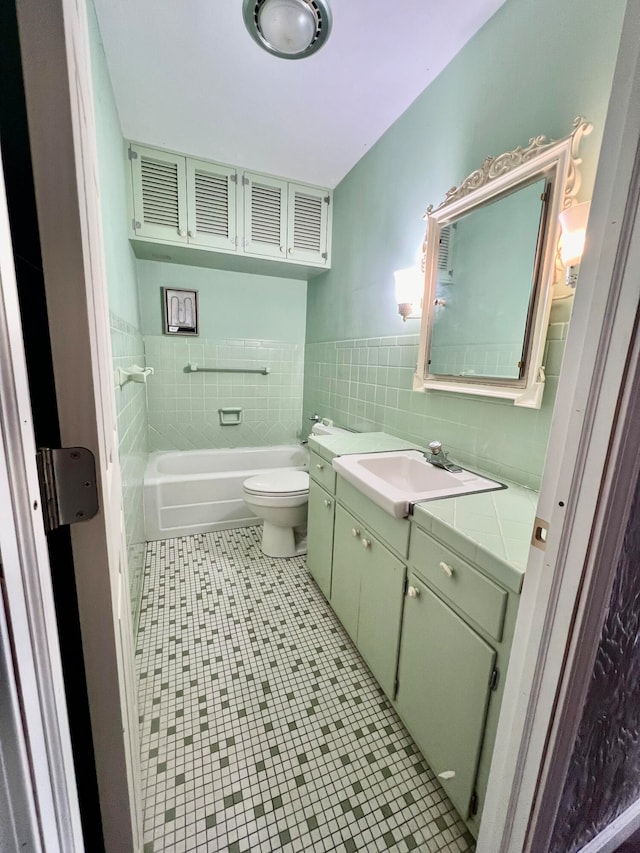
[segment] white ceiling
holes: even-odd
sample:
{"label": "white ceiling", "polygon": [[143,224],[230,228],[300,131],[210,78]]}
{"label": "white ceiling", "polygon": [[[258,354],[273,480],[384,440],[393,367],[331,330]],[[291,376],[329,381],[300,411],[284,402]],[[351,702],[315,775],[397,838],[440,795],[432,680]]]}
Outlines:
{"label": "white ceiling", "polygon": [[325,46],[316,54],[298,61],[277,59],[261,49],[244,29],[241,0],[96,0],[96,7],[124,136],[130,139],[264,172],[333,188],[505,0],[330,0],[334,28]]}

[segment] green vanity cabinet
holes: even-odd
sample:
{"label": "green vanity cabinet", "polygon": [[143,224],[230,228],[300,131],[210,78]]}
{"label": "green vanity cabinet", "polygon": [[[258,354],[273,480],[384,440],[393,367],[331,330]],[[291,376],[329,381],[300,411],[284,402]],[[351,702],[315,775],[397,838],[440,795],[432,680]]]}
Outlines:
{"label": "green vanity cabinet", "polygon": [[463,818],[467,818],[474,809],[472,802],[496,657],[495,651],[414,574],[410,572],[403,621],[398,673],[397,709],[417,744]]}
{"label": "green vanity cabinet", "polygon": [[333,570],[330,602],[335,612],[385,692],[392,699],[394,695],[406,567],[359,520],[340,505],[336,507],[333,547]]}
{"label": "green vanity cabinet", "polygon": [[[331,459],[337,455],[388,450],[394,439],[383,434],[318,437],[310,446],[309,568],[326,595],[335,612],[474,836],[478,836],[528,551],[530,531],[537,508],[536,494],[515,484],[489,495],[471,495],[413,505],[411,518],[395,518],[332,469]],[[518,535],[503,541],[502,530],[516,531]]]}
{"label": "green vanity cabinet", "polygon": [[333,548],[335,501],[334,496],[328,492],[311,477],[309,483],[309,498],[308,509],[309,517],[307,543],[307,567],[324,595],[328,599],[331,593],[332,559]]}

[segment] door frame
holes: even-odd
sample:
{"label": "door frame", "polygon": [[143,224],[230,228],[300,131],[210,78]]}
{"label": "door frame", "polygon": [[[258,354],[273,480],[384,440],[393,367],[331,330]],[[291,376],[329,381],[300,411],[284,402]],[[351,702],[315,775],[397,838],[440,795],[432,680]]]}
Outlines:
{"label": "door frame", "polygon": [[29,842],[28,850],[62,853],[84,849],[57,629],[51,574],[42,514],[36,459],[36,450],[5,189],[4,174],[0,163],[0,507],[0,543],[1,573],[0,606],[2,623],[0,649],[3,660],[3,690],[8,701],[3,713],[13,715],[12,743],[2,743],[3,762],[9,748],[13,754],[11,785],[6,791],[16,840],[22,845]]}
{"label": "door frame", "polygon": [[136,853],[142,849],[141,792],[139,769],[138,722],[126,559],[123,537],[122,499],[99,186],[87,12],[84,0],[16,0],[16,5],[47,308],[60,432],[62,446],[86,446],[96,459],[99,512],[91,519],[70,527],[74,571],[105,853]]}
{"label": "door frame", "polygon": [[[587,626],[573,624],[582,591],[583,569],[597,507],[609,495],[602,485],[608,469],[610,440],[621,388],[619,367],[626,359],[638,297],[629,276],[621,280],[617,250],[630,215],[625,209],[640,129],[633,108],[640,101],[639,58],[639,0],[628,0],[621,48],[600,160],[589,229],[590,245],[582,267],[560,382],[538,512],[551,523],[545,553],[532,548],[508,675],[477,853],[521,853],[541,782],[548,735],[555,719],[556,699],[567,667],[574,659]],[[95,319],[92,293],[93,284],[82,263],[82,229],[75,198],[59,198],[61,188],[72,196],[80,176],[76,174],[65,48],[65,20],[71,1],[61,0],[43,5],[35,0],[17,0],[28,62],[25,74],[38,198],[46,197],[43,245],[47,272],[47,249],[62,268],[53,278],[63,293],[80,283],[84,292],[81,309],[90,322]],[[96,571],[80,578],[80,608],[87,637],[88,682],[101,793],[126,789],[125,751],[120,723],[114,644],[109,634],[108,650],[95,646],[101,628],[87,624],[95,591],[87,589]],[[109,547],[102,532],[96,541],[88,531],[89,522],[74,535],[74,553],[81,567],[90,558],[106,562]],[[56,379],[69,382],[74,368],[81,386],[93,392],[92,364],[73,365],[67,361],[68,377],[58,373]],[[107,834],[130,808],[121,794],[104,815]],[[90,447],[99,443],[91,426],[80,422],[71,431],[87,438],[80,442]],[[44,42],[55,54],[53,63],[38,51]],[[102,598],[111,593],[103,583],[99,592]],[[62,416],[63,432],[70,419]],[[61,230],[64,240],[56,249]],[[550,462],[563,459],[557,468]]]}
{"label": "door frame", "polygon": [[[531,547],[498,729],[485,806],[489,818],[481,823],[477,853],[519,853],[547,849],[540,839],[550,837],[577,728],[575,698],[587,689],[608,601],[606,585],[611,563],[597,564],[593,558],[596,544],[603,541],[607,513],[615,498],[616,466],[624,437],[623,411],[631,386],[626,367],[632,352],[640,291],[640,261],[630,245],[638,203],[638,159],[640,129],[640,0],[628,0],[595,184],[588,231],[588,242],[580,273],[558,389],[538,507],[538,516],[549,521],[546,551]],[[569,677],[579,671],[581,675],[568,691]]]}

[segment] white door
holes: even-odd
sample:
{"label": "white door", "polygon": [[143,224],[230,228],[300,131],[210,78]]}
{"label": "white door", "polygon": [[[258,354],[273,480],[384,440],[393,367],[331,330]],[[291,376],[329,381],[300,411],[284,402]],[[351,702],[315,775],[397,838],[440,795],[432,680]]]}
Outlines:
{"label": "white door", "polygon": [[60,852],[83,851],[82,839],[47,549],[41,512],[34,439],[3,174],[0,167],[0,848],[8,850]]}
{"label": "white door", "polygon": [[125,853],[141,850],[140,770],[132,629],[129,604],[126,555],[106,287],[86,9],[83,0],[18,0],[17,7],[48,314],[62,445],[88,447],[97,459],[99,510],[97,517],[71,528],[75,574],[102,821],[107,853]]}

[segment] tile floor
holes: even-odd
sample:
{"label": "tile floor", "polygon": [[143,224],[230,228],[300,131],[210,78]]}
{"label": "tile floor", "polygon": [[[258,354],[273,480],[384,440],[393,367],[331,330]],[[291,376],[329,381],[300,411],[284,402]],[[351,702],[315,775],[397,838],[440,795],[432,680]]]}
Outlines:
{"label": "tile floor", "polygon": [[277,851],[415,851],[456,853],[473,850],[472,838],[306,570],[303,558],[281,560],[264,557],[259,548],[259,528],[253,527],[150,543],[147,548],[141,615],[137,646],[144,808],[144,853],[199,851],[233,853]]}

